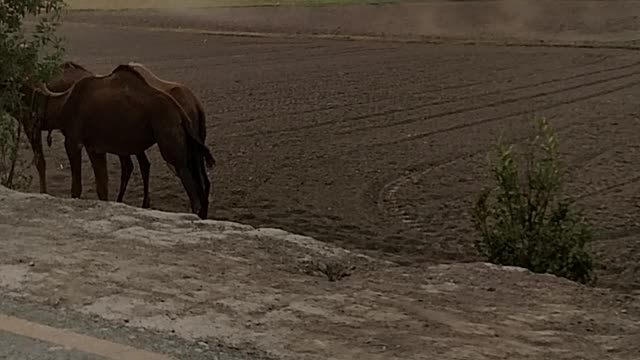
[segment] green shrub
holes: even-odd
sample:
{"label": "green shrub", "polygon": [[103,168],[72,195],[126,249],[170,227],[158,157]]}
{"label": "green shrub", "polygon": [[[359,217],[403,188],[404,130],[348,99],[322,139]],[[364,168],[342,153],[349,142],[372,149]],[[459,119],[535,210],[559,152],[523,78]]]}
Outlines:
{"label": "green shrub", "polygon": [[553,131],[546,119],[541,119],[538,123],[536,135],[529,142],[522,162],[514,152],[514,148],[499,141],[496,147],[498,159],[491,164],[491,170],[495,183],[494,187],[483,190],[477,200],[472,212],[474,227],[481,234],[475,246],[491,263],[522,267],[537,273],[549,273],[583,283],[591,283],[594,279],[591,256],[584,249],[585,245],[592,237],[592,231],[582,215],[574,208],[572,200],[562,194],[562,178],[559,164],[558,143]]}
{"label": "green shrub", "polygon": [[[18,153],[23,133],[40,136],[39,124],[23,123],[23,128],[16,119],[22,111],[31,111],[24,108],[20,90],[26,79],[36,82],[45,82],[52,77],[59,65],[63,52],[60,39],[55,34],[65,4],[63,0],[1,0],[0,5],[0,184],[12,188],[24,185],[28,178],[21,173]],[[26,20],[31,20],[32,24],[25,25]]]}

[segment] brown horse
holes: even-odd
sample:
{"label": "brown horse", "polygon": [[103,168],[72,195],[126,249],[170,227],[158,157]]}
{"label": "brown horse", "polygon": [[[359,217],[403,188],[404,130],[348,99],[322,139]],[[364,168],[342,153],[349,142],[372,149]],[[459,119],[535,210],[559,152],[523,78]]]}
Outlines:
{"label": "brown horse", "polygon": [[60,129],[65,137],[65,148],[71,164],[72,180],[71,197],[79,197],[82,191],[81,176],[81,151],[83,146],[89,155],[95,176],[98,196],[101,200],[108,200],[108,175],[106,167],[106,152],[123,156],[143,153],[157,142],[163,158],[176,175],[180,178],[189,198],[192,211],[202,218],[207,218],[208,200],[200,174],[207,171],[204,166],[212,167],[215,161],[209,150],[191,128],[189,118],[180,104],[168,94],[149,85],[141,75],[128,65],[120,65],[107,75],[84,77],[63,93],[52,93],[44,85],[36,90],[36,98],[41,98],[47,116],[44,123],[44,129]]}
{"label": "brown horse", "polygon": [[[28,111],[24,111],[19,114],[13,114],[16,119],[21,123],[31,146],[34,156],[34,161],[39,177],[40,193],[47,193],[46,174],[46,162],[44,156],[42,144],[42,123],[38,122],[32,115],[35,104],[31,102]],[[81,66],[75,63],[69,61],[63,63],[60,67],[58,73],[47,83],[47,87],[53,91],[60,92],[65,91],[79,80],[92,74]],[[31,93],[26,97],[31,100]]]}
{"label": "brown horse", "polygon": [[[170,95],[181,105],[190,120],[190,125],[193,131],[198,135],[201,142],[205,144],[206,138],[206,118],[204,109],[201,103],[189,88],[182,84],[161,79],[145,66],[139,63],[129,62],[127,65],[145,79],[149,85]],[[117,201],[121,201],[133,170],[133,164],[129,156],[120,156],[121,170],[121,178],[120,193]],[[143,202],[143,207],[148,207],[147,193],[148,189],[149,163],[143,152],[141,155],[137,155],[141,169],[145,190],[145,202]],[[200,174],[201,181],[204,185],[205,194],[208,198],[210,191],[210,182],[206,173],[203,170]],[[204,164],[199,168],[204,170]],[[143,168],[143,163],[146,168]]]}

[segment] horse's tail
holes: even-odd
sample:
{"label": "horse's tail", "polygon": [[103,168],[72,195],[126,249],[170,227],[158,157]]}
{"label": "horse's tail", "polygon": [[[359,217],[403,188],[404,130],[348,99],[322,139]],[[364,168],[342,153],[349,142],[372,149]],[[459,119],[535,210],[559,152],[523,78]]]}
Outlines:
{"label": "horse's tail", "polygon": [[197,123],[199,136],[200,140],[204,142],[206,138],[206,115],[202,107],[198,102],[197,107],[197,118],[195,119]]}
{"label": "horse's tail", "polygon": [[[182,120],[181,123],[184,130],[187,136],[187,141],[190,141],[194,146],[198,153],[201,153],[204,157],[207,167],[211,168],[215,164],[215,160],[209,149],[203,142],[199,136],[195,134],[188,117],[180,106]],[[205,126],[202,123],[201,126]]]}
{"label": "horse's tail", "polygon": [[182,100],[184,100],[178,103],[186,103],[196,111],[192,115],[191,110],[187,113],[185,108],[185,113],[194,117],[190,120],[193,122],[192,127],[196,129],[199,138],[201,142],[205,142],[206,138],[206,115],[202,104],[199,100],[195,95],[192,90],[184,86],[180,86],[179,89],[180,89],[179,93]]}

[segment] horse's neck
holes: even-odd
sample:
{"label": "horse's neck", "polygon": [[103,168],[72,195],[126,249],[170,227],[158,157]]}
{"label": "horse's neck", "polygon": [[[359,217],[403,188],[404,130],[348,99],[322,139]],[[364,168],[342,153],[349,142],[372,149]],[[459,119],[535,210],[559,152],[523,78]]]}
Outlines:
{"label": "horse's neck", "polygon": [[64,126],[65,117],[62,115],[62,111],[66,102],[68,98],[68,93],[63,95],[50,95],[45,97],[44,100],[46,101],[45,110],[45,128],[49,130],[62,129]]}

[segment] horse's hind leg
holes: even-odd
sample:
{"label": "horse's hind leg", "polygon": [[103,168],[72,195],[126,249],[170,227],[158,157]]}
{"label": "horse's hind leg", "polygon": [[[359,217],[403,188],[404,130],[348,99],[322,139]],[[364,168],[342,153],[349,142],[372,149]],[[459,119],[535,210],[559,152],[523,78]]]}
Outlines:
{"label": "horse's hind leg", "polygon": [[139,165],[142,176],[144,193],[142,208],[150,208],[149,189],[149,181],[150,167],[150,163],[144,152],[136,155]]}
{"label": "horse's hind leg", "polygon": [[99,199],[104,201],[108,201],[108,177],[106,157],[106,153],[98,153],[93,151],[87,150],[94,172],[95,177],[96,187],[97,194]]}
{"label": "horse's hind leg", "polygon": [[65,139],[65,148],[70,164],[71,171],[72,175],[72,179],[71,194],[72,198],[79,198],[82,192],[81,172],[82,170],[82,148],[75,142]]}
{"label": "horse's hind leg", "polygon": [[119,158],[121,167],[121,180],[119,192],[116,202],[122,202],[129,180],[133,170],[133,163],[130,156],[120,155],[119,154]]}

